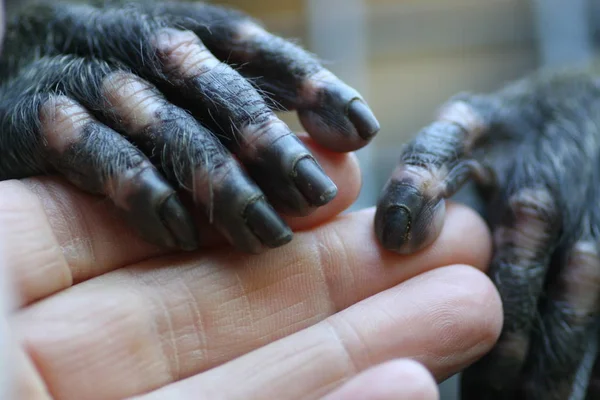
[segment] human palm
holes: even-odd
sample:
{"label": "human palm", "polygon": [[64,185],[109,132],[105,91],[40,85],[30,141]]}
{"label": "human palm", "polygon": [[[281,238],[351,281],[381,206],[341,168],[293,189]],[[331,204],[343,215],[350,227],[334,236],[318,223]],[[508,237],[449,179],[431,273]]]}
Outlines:
{"label": "human palm", "polygon": [[[9,319],[18,347],[15,369],[20,399],[119,399],[136,396],[151,399],[309,399],[327,396],[331,399],[437,398],[433,378],[441,380],[465,367],[490,349],[500,332],[501,308],[496,291],[483,273],[462,263],[484,269],[489,257],[489,236],[483,223],[468,209],[450,205],[444,232],[432,247],[414,256],[399,256],[385,251],[378,245],[372,229],[373,210],[338,216],[354,199],[358,191],[359,171],[352,156],[323,152],[304,139],[341,190],[335,201],[310,217],[288,221],[299,232],[291,244],[257,256],[242,255],[219,243],[207,243],[205,248],[193,254],[169,254],[142,241],[112,214],[107,203],[78,191],[61,180],[50,178],[5,182],[0,185],[0,235],[5,246],[2,255],[20,296],[18,306]],[[413,362],[397,360],[412,358],[430,371]]]}

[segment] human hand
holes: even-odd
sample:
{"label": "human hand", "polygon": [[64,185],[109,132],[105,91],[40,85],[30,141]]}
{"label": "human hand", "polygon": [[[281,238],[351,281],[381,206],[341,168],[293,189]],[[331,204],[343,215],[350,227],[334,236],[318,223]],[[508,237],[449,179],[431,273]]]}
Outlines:
{"label": "human hand", "polygon": [[377,244],[372,227],[373,209],[332,218],[352,202],[358,192],[358,168],[352,157],[320,151],[306,141],[341,190],[335,201],[308,218],[287,221],[299,232],[291,244],[258,256],[241,255],[218,245],[195,254],[170,254],[143,241],[111,214],[108,203],[86,195],[60,180],[50,178],[5,182],[0,185],[0,236],[4,245],[1,261],[13,277],[20,294],[18,307],[9,318],[19,347],[14,363],[21,398],[87,399],[119,399],[132,396],[148,399],[276,399],[366,399],[373,398],[434,399],[437,395],[434,380],[443,380],[476,360],[493,346],[501,327],[501,308],[497,293],[483,273],[462,263],[483,269],[489,262],[490,238],[485,226],[473,212],[460,206],[449,205],[445,227],[436,242],[423,252],[407,257],[386,252]]}

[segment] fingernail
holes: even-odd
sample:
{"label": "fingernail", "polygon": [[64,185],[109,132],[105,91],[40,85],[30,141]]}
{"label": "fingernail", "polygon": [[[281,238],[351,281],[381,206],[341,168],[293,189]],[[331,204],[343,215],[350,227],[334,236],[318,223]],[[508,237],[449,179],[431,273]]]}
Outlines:
{"label": "fingernail", "polygon": [[263,198],[248,205],[244,214],[246,224],[265,246],[272,248],[279,247],[290,242],[293,237],[292,231],[271,206]]}
{"label": "fingernail", "polygon": [[183,250],[188,251],[196,250],[199,246],[198,233],[192,218],[179,200],[176,194],[173,194],[164,202],[160,210],[160,214],[161,218],[177,242],[178,246]]}
{"label": "fingernail", "polygon": [[385,212],[383,233],[382,236],[382,241],[385,248],[400,250],[408,241],[411,228],[411,216],[409,211],[406,207],[400,206],[392,206]]}
{"label": "fingernail", "polygon": [[334,182],[329,178],[318,164],[312,158],[303,158],[295,165],[294,172],[294,181],[298,189],[304,196],[311,205],[319,207],[327,204],[336,197],[338,190]]}
{"label": "fingernail", "polygon": [[348,118],[354,126],[361,138],[368,140],[372,139],[380,130],[380,124],[371,110],[363,100],[357,98],[352,100],[348,106],[347,113]]}

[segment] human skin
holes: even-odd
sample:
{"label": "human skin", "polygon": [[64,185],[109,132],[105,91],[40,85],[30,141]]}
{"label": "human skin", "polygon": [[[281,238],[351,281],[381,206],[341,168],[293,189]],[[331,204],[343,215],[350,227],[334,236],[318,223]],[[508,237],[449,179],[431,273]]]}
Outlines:
{"label": "human skin", "polygon": [[259,256],[236,255],[218,243],[204,243],[208,247],[192,255],[169,254],[142,241],[113,214],[106,202],[82,193],[56,177],[0,182],[0,311],[0,382],[1,398],[34,399],[111,399],[138,395],[142,398],[257,398],[393,399],[437,399],[436,383],[465,367],[491,348],[498,335],[502,316],[497,293],[483,273],[490,253],[489,235],[482,221],[472,212],[460,206],[450,206],[445,227],[438,240],[422,253],[407,257],[390,254],[380,248],[372,233],[373,210],[338,216],[358,194],[360,174],[354,157],[324,152],[303,137],[340,189],[337,200],[307,218],[290,220],[291,227],[300,232],[290,245]]}
{"label": "human skin", "polygon": [[484,224],[475,213],[459,205],[450,205],[444,230],[433,246],[414,256],[401,256],[384,251],[377,243],[372,227],[373,209],[338,216],[356,198],[360,183],[359,170],[354,156],[327,153],[302,136],[341,190],[337,200],[311,217],[289,222],[299,233],[291,244],[258,256],[235,254],[229,247],[213,244],[195,254],[168,254],[143,242],[114,215],[107,203],[78,191],[62,180],[50,177],[0,183],[0,236],[4,245],[0,260],[20,296],[8,319],[16,346],[8,346],[12,353],[18,399],[119,399],[137,395],[143,398],[305,399],[310,398],[345,399],[437,399],[436,382],[454,374],[487,352],[497,339],[502,320],[498,294],[483,272],[490,255],[490,237]]}

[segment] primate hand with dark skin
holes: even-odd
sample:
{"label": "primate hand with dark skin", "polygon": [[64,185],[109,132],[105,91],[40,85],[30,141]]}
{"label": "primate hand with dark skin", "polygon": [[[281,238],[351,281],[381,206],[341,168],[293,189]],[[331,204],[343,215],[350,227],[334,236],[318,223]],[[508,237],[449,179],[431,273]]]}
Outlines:
{"label": "primate hand with dark skin", "polygon": [[485,206],[485,212],[494,240],[494,254],[490,267],[490,276],[500,292],[504,310],[503,332],[495,348],[462,376],[462,399],[518,399],[569,400],[574,384],[587,386],[587,400],[600,399],[600,361],[588,381],[586,375],[577,375],[578,367],[587,355],[590,340],[599,341],[594,329],[599,321],[600,267],[599,249],[600,229],[600,78],[582,71],[543,71],[507,86],[492,94],[460,94],[443,106],[437,120],[422,130],[403,150],[400,163],[385,187],[379,201],[375,222],[377,237],[386,248],[401,253],[412,253],[424,248],[436,238],[442,226],[445,199],[451,196],[467,181],[475,182]]}
{"label": "primate hand with dark skin", "polygon": [[379,130],[379,123],[360,94],[321,66],[317,59],[299,47],[266,31],[255,21],[238,12],[201,3],[101,1],[98,6],[52,2],[29,6],[8,24],[0,66],[2,81],[0,96],[0,180],[57,172],[85,191],[106,196],[146,240],[169,248],[193,250],[201,240],[189,211],[181,202],[177,192],[190,193],[196,206],[238,250],[255,253],[286,244],[292,239],[292,232],[281,215],[304,216],[335,198],[338,189],[304,145],[274,113],[279,110],[296,110],[303,125],[312,138],[330,151],[349,152],[365,146]]}
{"label": "primate hand with dark skin", "polygon": [[[186,193],[226,239],[239,250],[254,253],[288,243],[293,235],[281,215],[305,216],[334,199],[337,189],[302,143],[274,113],[279,110],[295,110],[311,138],[329,150],[347,152],[366,146],[379,129],[379,124],[361,95],[321,66],[317,59],[297,46],[266,31],[257,22],[236,11],[200,3],[99,1],[97,6],[48,1],[36,6],[29,6],[8,26],[0,66],[0,181],[57,172],[85,191],[106,196],[146,240],[168,248],[192,250],[203,240],[178,193]],[[490,273],[504,301],[504,331],[495,349],[464,374],[462,391],[464,399],[568,399],[598,317],[600,276],[599,244],[600,83],[587,73],[543,73],[508,86],[493,94],[456,96],[443,108],[438,120],[423,130],[403,151],[401,163],[384,189],[375,219],[375,233],[384,247],[399,253],[414,253],[434,242],[443,226],[446,200],[470,179],[476,181],[487,207],[487,218],[496,242]],[[600,399],[600,370],[597,366],[589,383],[588,399]]]}

